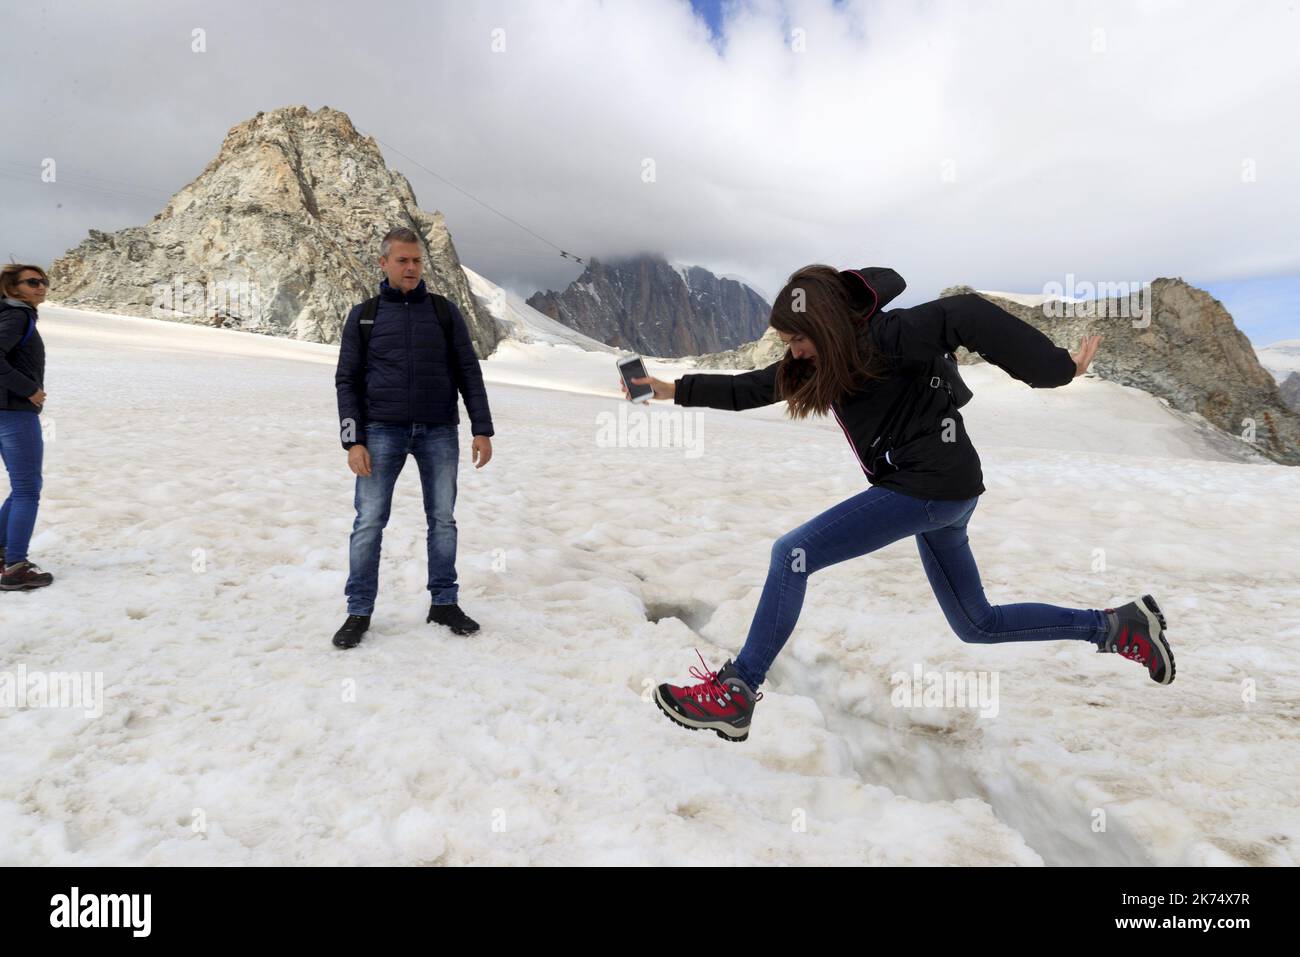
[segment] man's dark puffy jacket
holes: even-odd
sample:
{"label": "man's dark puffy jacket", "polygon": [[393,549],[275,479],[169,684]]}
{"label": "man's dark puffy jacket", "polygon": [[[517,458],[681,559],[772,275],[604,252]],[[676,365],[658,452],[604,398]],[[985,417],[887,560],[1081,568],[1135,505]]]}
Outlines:
{"label": "man's dark puffy jacket", "polygon": [[[494,434],[482,372],[466,324],[458,308],[448,300],[452,322],[452,350],[448,350],[443,327],[435,311],[434,302],[423,281],[408,294],[392,288],[386,280],[380,285],[380,300],[368,348],[368,360],[363,369],[358,322],[363,304],[355,306],[344,321],[336,376],[336,386],[344,449],[366,444],[365,429],[369,422],[404,422],[431,424],[459,424],[457,392],[464,398],[474,436]],[[355,429],[348,432],[347,423],[355,423]]]}
{"label": "man's dark puffy jacket", "polygon": [[[36,325],[37,311],[27,303],[11,298],[4,298],[0,303],[0,410],[41,412],[41,408],[29,401],[29,397],[44,388],[45,352],[43,341]],[[32,332],[22,342],[30,325]]]}
{"label": "man's dark puffy jacket", "polygon": [[[891,269],[866,268],[841,272],[841,277],[856,293],[863,320],[857,329],[860,340],[866,337],[885,362],[881,377],[833,404],[832,409],[870,483],[919,498],[961,500],[984,493],[979,457],[970,441],[961,416],[944,387],[932,388],[928,376],[933,359],[963,346],[1034,388],[1060,387],[1074,379],[1077,366],[1068,350],[1055,346],[1045,334],[974,293],[942,298],[907,309],[877,311],[906,288],[903,279]],[[774,403],[778,361],[763,369],[734,376],[722,374],[687,374],[676,381],[675,404],[741,410]],[[895,441],[882,434],[891,407],[903,418],[889,433]]]}

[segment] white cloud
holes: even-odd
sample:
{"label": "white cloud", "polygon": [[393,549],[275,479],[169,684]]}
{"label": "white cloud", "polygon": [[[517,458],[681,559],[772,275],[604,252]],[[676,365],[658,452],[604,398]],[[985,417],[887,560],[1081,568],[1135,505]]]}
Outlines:
{"label": "white cloud", "polygon": [[[230,126],[257,111],[295,103],[346,109],[359,127],[391,143],[573,253],[604,256],[650,249],[722,272],[741,272],[773,290],[806,261],[893,265],[910,281],[905,303],[932,297],[946,284],[1029,290],[1066,275],[1116,281],[1175,275],[1206,281],[1300,272],[1293,224],[1300,213],[1300,139],[1290,118],[1300,97],[1300,15],[1285,3],[904,3],[754,2],[729,5],[720,51],[685,0],[537,1],[382,5],[360,17],[354,4],[319,4],[309,21],[301,10],[253,5],[135,4],[128,12],[94,3],[15,11],[15,31],[32,38],[37,54],[6,58],[0,70],[12,100],[35,107],[1,147],[5,161],[29,162],[47,154],[101,176],[173,190],[198,175]],[[389,161],[409,176],[424,207],[443,209],[467,264],[520,292],[567,283],[575,269],[544,246],[390,152]],[[4,253],[37,236],[45,259],[82,238],[85,230],[143,222],[163,204],[138,199],[110,210],[98,202],[121,199],[68,192],[54,220],[39,186],[0,177],[5,202]],[[208,53],[189,52],[189,30],[207,28]],[[655,162],[656,182],[641,181],[645,159]],[[505,52],[491,51],[494,29],[504,30]],[[1246,162],[1253,160],[1257,181],[1241,181]],[[807,50],[790,49],[796,27]]]}

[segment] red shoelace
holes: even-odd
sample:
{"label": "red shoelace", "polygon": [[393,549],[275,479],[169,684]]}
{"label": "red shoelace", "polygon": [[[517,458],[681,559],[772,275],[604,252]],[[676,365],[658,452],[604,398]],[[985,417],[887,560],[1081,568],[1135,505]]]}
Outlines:
{"label": "red shoelace", "polygon": [[685,693],[693,697],[701,697],[707,694],[715,694],[715,688],[725,695],[729,693],[725,686],[717,679],[717,673],[709,669],[701,654],[695,648],[701,664],[704,668],[704,672],[700,672],[695,666],[691,666],[690,675],[696,679],[700,679],[701,683],[684,689]]}
{"label": "red shoelace", "polygon": [[[691,666],[690,671],[691,676],[701,681],[702,683],[682,689],[687,695],[699,698],[708,694],[729,700],[731,696],[730,689],[717,678],[717,673],[709,669],[701,654],[695,649],[701,664],[704,668],[703,672],[699,671],[695,666]],[[754,695],[754,701],[760,700],[763,696],[761,692]]]}

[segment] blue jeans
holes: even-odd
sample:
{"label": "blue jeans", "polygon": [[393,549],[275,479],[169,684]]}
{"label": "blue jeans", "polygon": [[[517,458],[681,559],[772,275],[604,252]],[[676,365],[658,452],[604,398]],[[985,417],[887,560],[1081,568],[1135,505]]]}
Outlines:
{"label": "blue jeans", "polygon": [[34,412],[0,410],[0,455],[8,473],[11,492],[0,508],[0,547],[5,548],[5,564],[15,564],[28,560],[28,548],[35,524],[43,481],[42,474],[44,443],[38,414]]}
{"label": "blue jeans", "polygon": [[376,600],[382,536],[390,515],[393,489],[409,454],[414,456],[418,467],[427,522],[428,586],[434,604],[456,604],[458,592],[455,564],[457,532],[454,514],[457,487],[458,447],[457,426],[375,422],[366,427],[366,445],[371,458],[371,476],[357,476],[354,500],[356,515],[350,541],[350,571],[345,590],[349,614],[371,615]]}
{"label": "blue jeans", "polygon": [[[967,538],[967,524],[979,500],[924,500],[875,486],[829,509],[777,540],[772,549],[769,574],[745,644],[734,664],[741,677],[755,689],[763,682],[771,665],[793,631],[803,603],[809,573],[868,553],[907,536],[915,535],[923,565],[935,595],[952,629],[963,641],[979,643],[1073,639],[1099,643],[1109,631],[1105,614],[1099,609],[1080,610],[1034,603],[989,606]],[[868,579],[863,593],[870,592]]]}

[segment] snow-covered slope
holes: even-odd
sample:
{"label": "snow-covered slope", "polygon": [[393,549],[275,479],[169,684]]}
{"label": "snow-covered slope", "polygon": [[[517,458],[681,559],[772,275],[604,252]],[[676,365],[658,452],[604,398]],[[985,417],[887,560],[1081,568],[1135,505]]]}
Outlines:
{"label": "snow-covered slope", "polygon": [[1064,302],[1083,302],[1083,298],[1074,298],[1063,296],[1051,296],[1044,294],[1019,293],[985,290],[978,290],[980,295],[1001,298],[1027,306],[1038,306],[1050,300],[1058,300]]}
{"label": "snow-covered slope", "polygon": [[[500,322],[507,334],[490,357],[491,382],[607,395],[612,384],[617,392],[619,382],[616,360],[631,354],[592,339],[552,319],[530,306],[520,297],[500,287],[466,267],[462,267],[480,304]],[[680,375],[692,369],[693,359],[656,359],[660,377]]]}
{"label": "snow-covered slope", "polygon": [[[329,644],[341,620],[354,484],[337,441],[332,347],[221,330],[47,308],[40,323],[49,348],[46,480],[33,557],[58,577],[52,589],[0,596],[0,672],[99,671],[106,683],[102,717],[70,709],[0,707],[0,864],[551,863],[1294,864],[1300,842],[1297,704],[1300,697],[1300,470],[1239,460],[1145,394],[1088,378],[1060,390],[1032,390],[989,367],[970,367],[969,430],[984,459],[987,489],[969,529],[989,599],[1103,607],[1151,590],[1168,615],[1179,678],[1161,689],[1134,664],[1075,643],[964,645],[948,629],[909,541],[817,574],[796,633],[774,668],[748,742],[736,746],[670,725],[649,700],[655,682],[686,679],[696,648],[715,666],[737,651],[747,630],[776,537],[865,486],[835,422],[789,423],[776,406],[744,415],[621,402],[610,356],[563,343],[514,343],[484,364],[496,427],[493,462],[473,470],[463,429],[458,511],[461,604],[484,628],[470,640],[425,623],[425,533],[415,466],[402,473],[385,539],[379,605],[366,642],[344,653]],[[997,712],[892,705],[891,676],[917,668],[997,676]],[[689,441],[646,448],[634,440],[644,424],[672,424]]]}
{"label": "snow-covered slope", "polygon": [[1292,372],[1300,372],[1300,339],[1278,341],[1264,348],[1256,348],[1255,351],[1261,365],[1280,382],[1285,380]]}
{"label": "snow-covered slope", "polygon": [[471,291],[480,305],[502,325],[508,337],[519,343],[535,343],[571,346],[585,351],[615,353],[614,348],[582,334],[547,316],[527,304],[521,296],[511,293],[470,269],[462,265],[462,269],[468,279]]}

